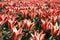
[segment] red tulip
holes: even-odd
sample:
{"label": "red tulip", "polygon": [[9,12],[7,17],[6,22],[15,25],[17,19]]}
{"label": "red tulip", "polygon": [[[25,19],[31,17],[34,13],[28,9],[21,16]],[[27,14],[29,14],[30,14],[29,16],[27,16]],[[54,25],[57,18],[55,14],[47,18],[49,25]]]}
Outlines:
{"label": "red tulip", "polygon": [[48,14],[51,16],[55,16],[56,14],[54,9],[49,8],[48,10]]}
{"label": "red tulip", "polygon": [[29,19],[28,20],[26,19],[25,18],[24,23],[26,26],[27,31],[28,30],[32,30],[34,26],[34,22],[30,22],[32,21]]}
{"label": "red tulip", "polygon": [[4,15],[0,14],[0,24],[5,23],[7,20],[7,15],[5,13]]}
{"label": "red tulip", "polygon": [[42,19],[41,18],[42,25],[42,29],[47,31],[49,29],[53,27],[51,26],[52,24],[50,21],[46,20],[45,21]]}
{"label": "red tulip", "polygon": [[22,28],[19,28],[19,30],[16,29],[16,27],[12,29],[15,31],[13,31],[12,40],[18,40],[19,37],[23,36],[24,33],[22,32]]}
{"label": "red tulip", "polygon": [[57,16],[51,16],[50,19],[51,22],[54,23],[57,21]]}
{"label": "red tulip", "polygon": [[58,36],[59,34],[60,27],[57,25],[57,22],[54,27],[52,24],[51,33],[53,36]]}
{"label": "red tulip", "polygon": [[14,10],[16,10],[16,12],[20,13],[20,8],[16,7],[14,7]]}
{"label": "red tulip", "polygon": [[13,26],[14,28],[14,24],[18,21],[16,21],[16,16],[10,15],[8,15],[7,18],[9,23],[8,24],[9,26],[8,27],[12,29]]}
{"label": "red tulip", "polygon": [[18,23],[19,27],[19,28],[23,28],[24,26],[24,22],[23,24],[22,20]]}
{"label": "red tulip", "polygon": [[39,18],[42,18],[43,17],[43,13],[40,9],[38,14],[39,16]]}
{"label": "red tulip", "polygon": [[23,18],[27,17],[28,11],[29,10],[20,10],[22,13],[22,17],[25,17]]}
{"label": "red tulip", "polygon": [[34,36],[31,32],[32,40],[44,40],[44,37],[47,35],[45,33],[41,32],[39,33],[41,34],[37,33],[37,31],[34,31]]}
{"label": "red tulip", "polygon": [[30,14],[30,16],[32,19],[36,17],[37,13],[33,10]]}

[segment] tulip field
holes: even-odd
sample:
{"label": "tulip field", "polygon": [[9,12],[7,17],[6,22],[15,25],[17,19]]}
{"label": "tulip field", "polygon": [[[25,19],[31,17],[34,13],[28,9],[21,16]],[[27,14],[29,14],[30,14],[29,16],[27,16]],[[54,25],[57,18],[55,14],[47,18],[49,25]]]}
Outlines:
{"label": "tulip field", "polygon": [[60,40],[60,0],[0,0],[0,40]]}

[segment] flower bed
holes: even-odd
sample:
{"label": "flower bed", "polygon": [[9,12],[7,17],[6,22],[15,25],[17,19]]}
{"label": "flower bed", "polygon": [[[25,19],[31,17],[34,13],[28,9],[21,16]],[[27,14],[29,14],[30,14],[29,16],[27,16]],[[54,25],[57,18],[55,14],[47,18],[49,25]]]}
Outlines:
{"label": "flower bed", "polygon": [[56,1],[52,0],[1,0],[0,3],[0,40],[59,40],[60,38],[60,0],[59,1],[55,0]]}

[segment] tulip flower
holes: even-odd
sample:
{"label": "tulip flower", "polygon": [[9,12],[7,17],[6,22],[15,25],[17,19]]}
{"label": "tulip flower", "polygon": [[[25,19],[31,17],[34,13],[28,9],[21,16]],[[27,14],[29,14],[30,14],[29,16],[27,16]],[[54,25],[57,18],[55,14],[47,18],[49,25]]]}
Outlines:
{"label": "tulip flower", "polygon": [[36,17],[37,13],[33,10],[32,11],[30,14],[30,16],[32,19]]}
{"label": "tulip flower", "polygon": [[8,27],[12,29],[12,28],[17,21],[16,20],[16,16],[8,15],[7,17],[9,24],[8,22]]}
{"label": "tulip flower", "polygon": [[46,20],[45,21],[42,19],[41,18],[42,25],[42,29],[46,31],[51,28],[53,27],[51,26],[52,24],[50,21]]}
{"label": "tulip flower", "polygon": [[43,17],[43,13],[40,9],[38,14],[39,16],[39,18],[42,18]]}
{"label": "tulip flower", "polygon": [[12,29],[14,30],[12,36],[12,40],[18,40],[18,38],[23,36],[24,33],[22,32],[22,28],[19,28],[19,30],[16,29],[16,27]]}
{"label": "tulip flower", "polygon": [[19,28],[23,28],[24,26],[24,22],[23,24],[22,20],[18,23],[19,27]]}
{"label": "tulip flower", "polygon": [[32,21],[29,19],[28,20],[26,19],[25,18],[24,23],[26,26],[27,31],[28,30],[32,30],[34,26],[34,22],[30,22]]}
{"label": "tulip flower", "polygon": [[59,27],[57,23],[56,23],[54,27],[52,24],[51,34],[54,36],[58,36],[59,34],[60,27]]}
{"label": "tulip flower", "polygon": [[57,21],[57,16],[51,16],[50,19],[51,22],[54,23]]}
{"label": "tulip flower", "polygon": [[23,13],[21,14],[23,18],[24,16],[24,18],[27,17],[28,11],[29,10],[21,10],[19,11]]}
{"label": "tulip flower", "polygon": [[36,14],[37,13],[32,12],[30,15],[32,19],[35,18]]}
{"label": "tulip flower", "polygon": [[32,39],[30,40],[44,40],[44,38],[46,35],[47,34],[43,33],[43,31],[39,33],[36,32],[38,31],[34,31],[34,34],[31,33]]}
{"label": "tulip flower", "polygon": [[0,14],[0,24],[5,23],[7,20],[7,15],[5,13],[4,15]]}

